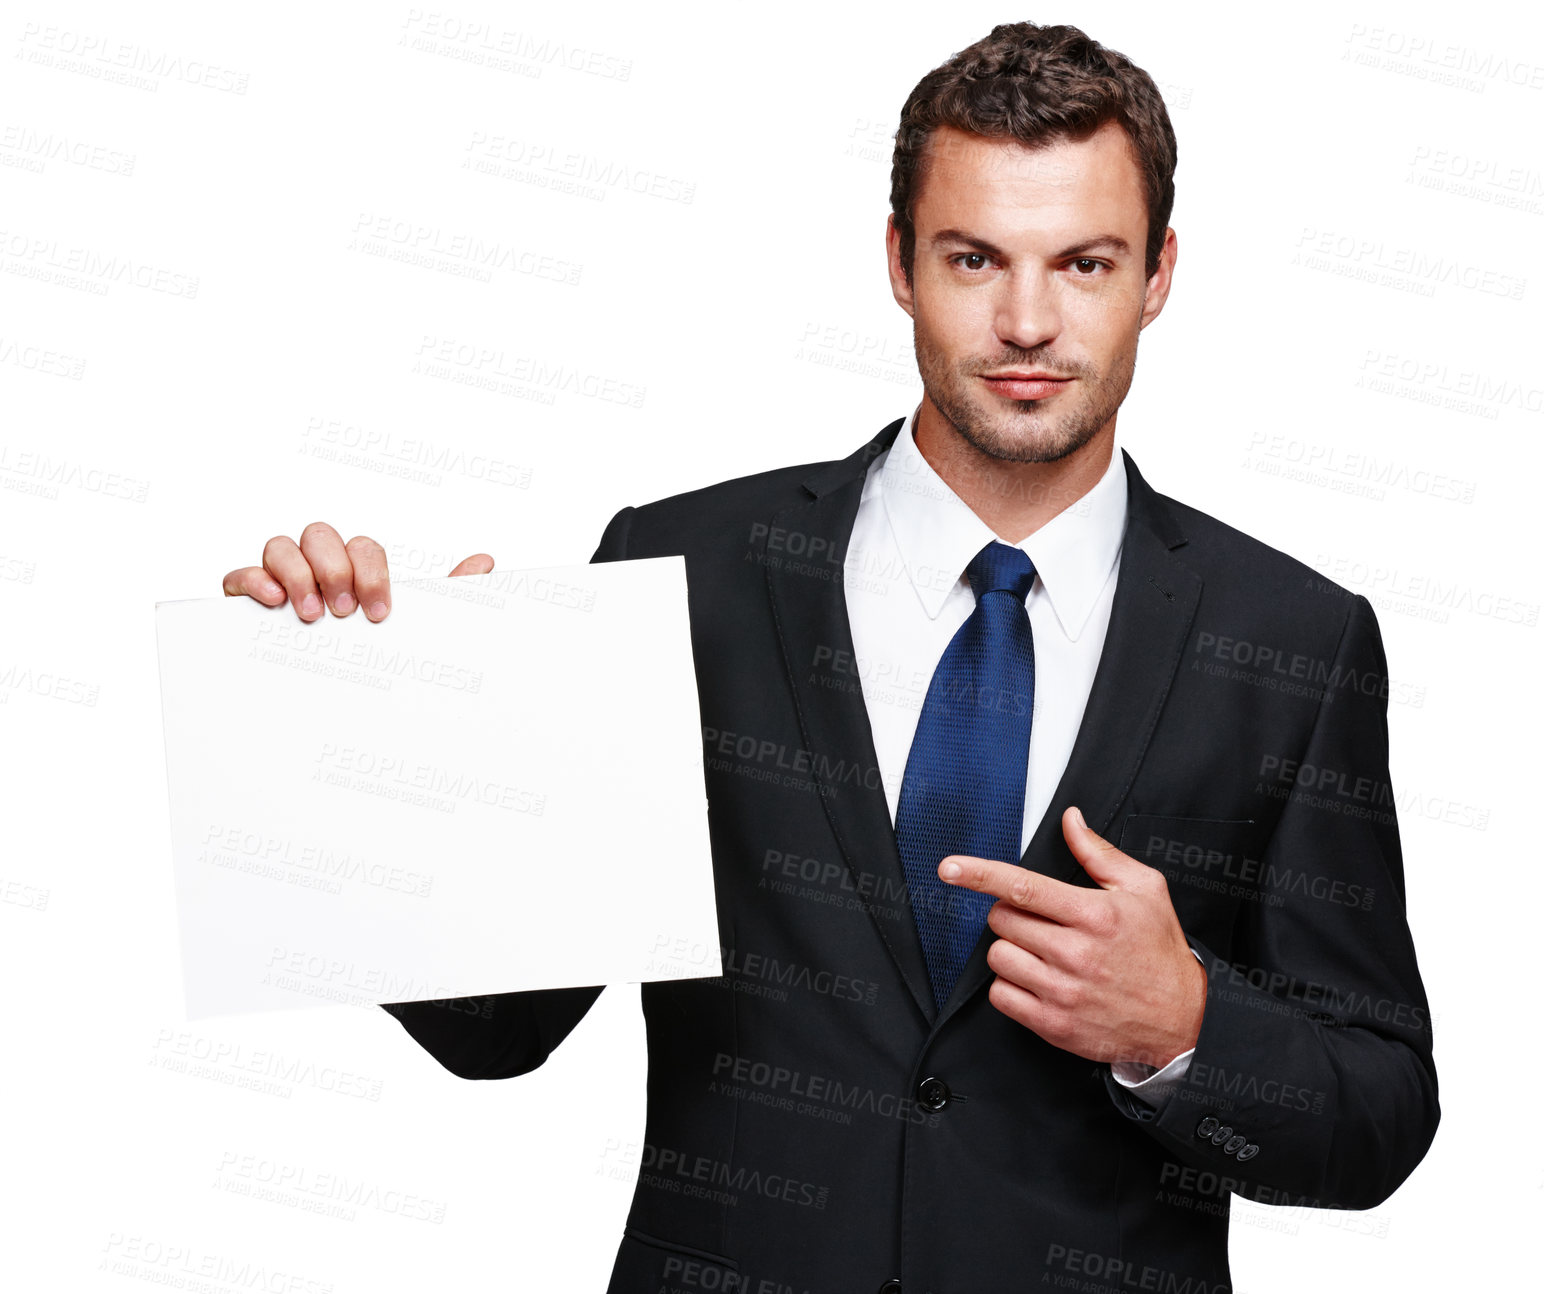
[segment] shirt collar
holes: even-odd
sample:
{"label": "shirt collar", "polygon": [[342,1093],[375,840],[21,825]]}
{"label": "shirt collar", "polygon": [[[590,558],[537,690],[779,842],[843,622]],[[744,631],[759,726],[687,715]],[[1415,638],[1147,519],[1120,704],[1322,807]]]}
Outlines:
{"label": "shirt collar", "polygon": [[[916,447],[913,431],[920,403],[908,418],[870,479],[870,489],[879,492],[891,532],[910,580],[929,617],[936,620],[950,592],[965,580],[964,570],[979,550],[998,536],[938,475]],[[1077,640],[1119,556],[1126,521],[1127,483],[1120,446],[1114,445],[1109,466],[1098,482],[1084,495],[1017,545],[1030,557],[1057,620],[1069,640]]]}

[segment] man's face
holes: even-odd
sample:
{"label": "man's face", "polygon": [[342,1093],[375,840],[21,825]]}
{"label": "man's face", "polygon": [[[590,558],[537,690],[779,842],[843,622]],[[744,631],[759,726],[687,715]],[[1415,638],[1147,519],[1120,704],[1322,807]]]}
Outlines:
{"label": "man's face", "polygon": [[[891,280],[897,299],[913,318],[916,355],[927,399],[964,440],[991,458],[1018,462],[1053,461],[1072,454],[1112,422],[1132,380],[1139,332],[1158,312],[1166,296],[1176,248],[1169,230],[1160,268],[1150,282],[1143,273],[1147,220],[1141,177],[1121,127],[1110,122],[1081,143],[1060,142],[1036,149],[940,127],[930,141],[931,164],[914,204],[915,254],[910,284],[901,273],[893,219],[888,234]],[[1050,375],[1052,382],[1014,381],[1031,374]]]}

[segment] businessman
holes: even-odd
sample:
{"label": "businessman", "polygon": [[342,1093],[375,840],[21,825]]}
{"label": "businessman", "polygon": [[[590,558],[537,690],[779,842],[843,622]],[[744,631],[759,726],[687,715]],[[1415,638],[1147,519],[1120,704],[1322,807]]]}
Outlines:
{"label": "businessman", "polygon": [[[923,399],[843,459],[778,469],[615,513],[594,560],[685,555],[724,975],[644,984],[649,1063],[646,1147],[609,1290],[872,1291],[937,1294],[1064,1287],[1226,1291],[1228,1199],[1367,1209],[1393,1192],[1426,1153],[1439,1118],[1429,1015],[1405,914],[1402,860],[1388,774],[1385,654],[1370,604],[1279,552],[1151,488],[1115,438],[1141,331],[1157,319],[1173,285],[1175,136],[1147,74],[1071,26],[1004,25],[925,76],[905,102],[896,139],[886,250],[891,291],[912,320]],[[511,1078],[543,1064],[603,990],[599,986],[387,1007],[448,1071],[468,1079]],[[225,578],[225,591],[319,615],[389,615],[390,585],[382,546],[317,522]],[[480,553],[451,574],[491,569]]]}

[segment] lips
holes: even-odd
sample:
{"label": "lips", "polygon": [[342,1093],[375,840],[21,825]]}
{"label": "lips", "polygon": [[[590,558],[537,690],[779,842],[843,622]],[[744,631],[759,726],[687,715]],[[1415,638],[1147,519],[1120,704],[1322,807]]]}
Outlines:
{"label": "lips", "polygon": [[1039,399],[1054,394],[1067,386],[1074,378],[1056,378],[1037,373],[1017,374],[1011,373],[1001,376],[983,375],[982,379],[991,390],[1005,398],[1023,400]]}

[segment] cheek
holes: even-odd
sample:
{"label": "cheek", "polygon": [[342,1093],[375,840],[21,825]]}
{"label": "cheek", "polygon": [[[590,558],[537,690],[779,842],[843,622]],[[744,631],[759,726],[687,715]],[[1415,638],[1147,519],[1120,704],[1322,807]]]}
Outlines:
{"label": "cheek", "polygon": [[986,293],[966,294],[935,290],[925,295],[919,293],[916,299],[915,328],[935,350],[951,357],[979,352],[984,341],[990,346],[993,332],[993,307]]}
{"label": "cheek", "polygon": [[1134,315],[1127,300],[1129,293],[1111,284],[1100,291],[1085,289],[1065,292],[1061,299],[1061,313],[1065,327],[1075,327],[1093,341],[1106,341],[1124,333]]}
{"label": "cheek", "polygon": [[985,282],[964,280],[948,266],[929,263],[925,268],[919,269],[915,297],[918,307],[940,323],[967,319],[983,312],[990,313],[993,293]]}
{"label": "cheek", "polygon": [[1065,304],[1062,313],[1063,335],[1076,340],[1081,349],[1106,372],[1121,366],[1121,361],[1135,351],[1140,321],[1140,296],[1131,301],[1127,291],[1104,294],[1083,294],[1082,298]]}

